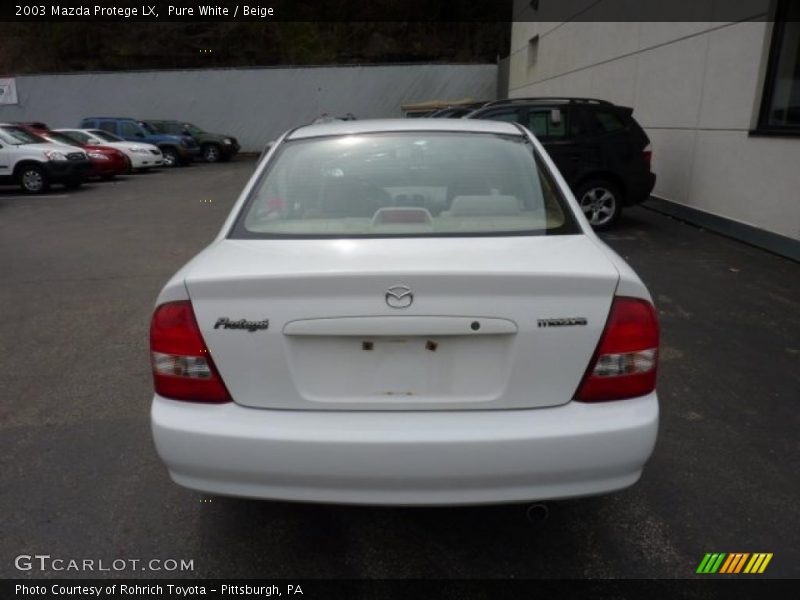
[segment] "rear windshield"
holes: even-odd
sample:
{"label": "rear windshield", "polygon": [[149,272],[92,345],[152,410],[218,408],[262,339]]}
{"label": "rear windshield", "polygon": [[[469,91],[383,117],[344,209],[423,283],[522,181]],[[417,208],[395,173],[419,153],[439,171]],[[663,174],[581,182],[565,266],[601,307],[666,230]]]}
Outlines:
{"label": "rear windshield", "polygon": [[326,137],[284,142],[254,186],[229,237],[265,239],[273,238],[424,237],[564,234],[580,232],[549,173],[526,138],[477,133],[411,132]]}

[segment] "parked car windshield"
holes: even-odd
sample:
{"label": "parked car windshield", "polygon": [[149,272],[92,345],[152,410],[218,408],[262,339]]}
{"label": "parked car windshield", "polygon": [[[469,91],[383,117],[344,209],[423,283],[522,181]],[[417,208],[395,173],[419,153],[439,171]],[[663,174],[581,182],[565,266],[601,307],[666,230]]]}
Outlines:
{"label": "parked car windshield", "polygon": [[61,144],[81,147],[83,145],[81,143],[69,136],[65,134],[56,132],[48,132],[46,135],[47,139],[55,143]]}
{"label": "parked car windshield", "polygon": [[198,127],[193,125],[193,124],[186,123],[184,124],[183,125],[183,129],[187,130],[191,135],[199,135],[205,133],[205,131]]}
{"label": "parked car windshield", "polygon": [[505,136],[480,133],[406,132],[328,137],[285,142],[255,185],[230,237],[255,238],[292,237],[349,237],[522,235],[575,233],[579,231],[553,179],[528,140],[520,136]]}
{"label": "parked car windshield", "polygon": [[24,129],[16,126],[4,126],[0,128],[0,132],[4,133],[3,137],[9,144],[16,145],[47,143],[47,140]]}
{"label": "parked car windshield", "polygon": [[116,142],[125,141],[124,139],[116,135],[106,131],[102,130],[91,130],[90,133],[94,136],[108,142]]}
{"label": "parked car windshield", "polygon": [[94,142],[93,137],[84,132],[80,131],[75,131],[71,130],[69,131],[58,131],[63,135],[68,137],[82,144],[90,144]]}

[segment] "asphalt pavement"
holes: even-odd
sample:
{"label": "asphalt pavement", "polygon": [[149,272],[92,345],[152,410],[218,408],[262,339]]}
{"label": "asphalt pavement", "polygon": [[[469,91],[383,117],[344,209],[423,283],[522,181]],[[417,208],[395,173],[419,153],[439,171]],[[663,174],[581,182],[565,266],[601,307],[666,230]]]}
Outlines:
{"label": "asphalt pavement", "polygon": [[[205,497],[172,484],[151,442],[148,414],[151,397],[147,333],[150,314],[158,291],[175,270],[213,238],[255,164],[244,160],[225,165],[201,165],[128,177],[67,192],[55,187],[47,196],[27,197],[8,187],[0,192],[0,577],[210,577],[359,578],[692,577],[705,552],[774,552],[765,577],[800,577],[800,508],[800,265],[639,207],[627,213],[618,229],[603,237],[633,265],[653,293],[661,319],[663,344],[659,385],[662,415],[658,445],[641,481],[630,489],[605,497],[548,503],[549,518],[529,523],[524,505],[459,508],[382,508],[309,505]],[[102,573],[16,570],[15,556],[40,553],[67,559],[170,559],[194,561],[191,572],[125,570]]]}

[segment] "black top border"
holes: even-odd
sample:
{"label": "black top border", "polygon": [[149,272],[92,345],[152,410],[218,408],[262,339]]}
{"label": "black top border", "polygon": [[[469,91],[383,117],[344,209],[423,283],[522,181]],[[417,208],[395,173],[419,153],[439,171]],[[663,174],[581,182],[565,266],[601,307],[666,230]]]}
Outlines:
{"label": "black top border", "polygon": [[573,2],[558,0],[255,0],[246,1],[224,0],[205,2],[194,0],[38,0],[16,0],[0,3],[0,22],[74,22],[78,21],[115,22],[347,22],[508,22],[512,21],[543,22],[581,21],[586,22],[664,22],[677,21],[690,22],[759,20],[768,21],[775,19],[774,0],[642,0],[635,2],[620,0],[577,0]]}

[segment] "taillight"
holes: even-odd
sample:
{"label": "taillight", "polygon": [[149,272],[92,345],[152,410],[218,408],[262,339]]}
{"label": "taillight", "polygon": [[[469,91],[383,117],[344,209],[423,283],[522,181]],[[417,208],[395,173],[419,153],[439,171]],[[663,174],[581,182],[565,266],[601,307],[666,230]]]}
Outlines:
{"label": "taillight", "polygon": [[643,150],[643,157],[649,169],[650,165],[651,167],[652,159],[652,146],[648,143]]}
{"label": "taillight", "polygon": [[158,395],[172,399],[211,403],[231,402],[231,398],[209,354],[196,321],[190,301],[177,301],[163,304],[157,307],[152,318],[150,332],[151,361],[153,370],[155,391]]}
{"label": "taillight", "polygon": [[592,360],[576,395],[575,400],[587,402],[618,400],[646,395],[655,389],[656,382],[659,334],[657,316],[653,305],[646,300],[628,297],[615,297],[606,326]]}

